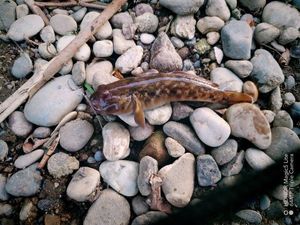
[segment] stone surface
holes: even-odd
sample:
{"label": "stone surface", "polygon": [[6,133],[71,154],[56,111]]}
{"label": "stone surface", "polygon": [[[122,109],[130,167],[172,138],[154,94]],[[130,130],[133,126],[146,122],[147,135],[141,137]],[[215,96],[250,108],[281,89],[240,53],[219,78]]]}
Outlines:
{"label": "stone surface", "polygon": [[133,23],[133,19],[132,18],[128,12],[121,12],[116,14],[112,17],[111,22],[114,28],[118,28],[121,29],[124,23],[125,24],[131,24]]}
{"label": "stone surface", "polygon": [[130,48],[125,52],[116,60],[115,67],[122,73],[129,73],[139,65],[142,59],[143,53],[143,48],[140,46],[135,46]]}
{"label": "stone surface", "polygon": [[169,137],[165,139],[165,145],[170,156],[175,157],[173,158],[177,158],[181,156],[185,153],[185,148],[174,139]]}
{"label": "stone surface", "polygon": [[11,69],[11,72],[13,76],[20,79],[25,77],[30,73],[31,73],[33,69],[33,65],[31,60],[28,54],[24,52],[25,53],[21,53],[19,57],[15,60]]}
{"label": "stone surface", "polygon": [[143,197],[139,195],[137,195],[137,196],[133,198],[131,203],[133,212],[136,214],[134,215],[140,215],[144,214],[148,212],[150,208],[146,201],[146,197]]}
{"label": "stone surface", "polygon": [[133,162],[134,161],[122,160],[118,160],[113,162],[107,161],[105,161],[101,164],[99,169],[100,171],[101,176],[105,182],[115,190],[121,194],[128,197],[135,196],[138,192],[137,182],[139,170],[139,163]]}
{"label": "stone surface", "polygon": [[120,29],[114,29],[113,32],[113,44],[114,52],[117,54],[121,55],[126,52],[126,51],[132,47],[136,46],[135,42],[132,40],[127,40]]}
{"label": "stone surface", "polygon": [[129,154],[130,152],[129,148],[130,136],[129,132],[122,124],[115,122],[110,122],[105,125],[102,130],[103,142],[103,153],[106,159],[113,161],[126,158]]}
{"label": "stone surface", "polygon": [[113,76],[111,76],[111,74],[113,70],[113,66],[111,62],[104,60],[106,61],[101,61],[89,64],[86,68],[86,82],[89,84],[93,84],[93,86],[97,84],[97,85],[102,84],[107,84],[117,80],[119,80]]}
{"label": "stone surface", "polygon": [[209,32],[216,32],[220,30],[224,25],[225,24],[223,20],[216,16],[206,16],[198,20],[197,25],[196,25],[198,30],[203,34],[205,34]]}
{"label": "stone surface", "polygon": [[218,84],[220,89],[224,91],[229,91],[242,92],[242,88],[243,84],[242,80],[229,70],[225,68],[220,67],[216,67],[218,68],[213,69],[210,74],[210,78],[212,82]]}
{"label": "stone surface", "polygon": [[237,216],[242,219],[250,223],[259,224],[262,222],[262,216],[259,212],[249,209],[246,209],[242,210],[236,213],[236,217]]}
{"label": "stone surface", "polygon": [[152,134],[154,130],[154,126],[153,126],[148,123],[146,123],[144,128],[139,126],[135,127],[129,127],[130,135],[133,139],[137,141],[141,141],[145,140]]}
{"label": "stone surface", "polygon": [[32,128],[33,127],[31,123],[27,121],[25,117],[23,112],[19,111],[14,111],[9,117],[9,127],[15,135],[23,137],[26,137],[31,132]]}
{"label": "stone surface", "polygon": [[258,85],[259,89],[260,92],[265,93],[266,93],[272,90],[279,85],[284,82],[284,76],[281,69],[279,65],[273,57],[268,51],[262,49],[258,49],[257,51],[256,49],[254,56],[251,60],[251,62],[253,65],[253,70],[251,74],[251,75],[256,81]]}
{"label": "stone surface", "polygon": [[95,195],[96,189],[99,186],[100,182],[100,172],[95,169],[88,167],[80,167],[78,171],[73,175],[72,179],[68,185],[66,192],[69,198],[73,199],[80,202],[86,201],[93,197]]}
{"label": "stone surface", "polygon": [[100,41],[96,41],[93,46],[93,52],[96,57],[108,57],[112,55],[113,53],[113,45],[112,41],[108,40],[102,40]]}
{"label": "stone surface", "polygon": [[185,104],[179,102],[175,102],[173,103],[172,104],[172,120],[176,120],[177,121],[188,117],[193,111],[193,109],[189,106]]}
{"label": "stone surface", "polygon": [[61,14],[58,14],[50,18],[50,24],[55,32],[60,35],[66,35],[75,32],[77,29],[77,24],[75,20],[70,16]]}
{"label": "stone surface", "polygon": [[251,55],[252,34],[253,34],[252,30],[248,24],[244,21],[240,21],[232,20],[223,27],[221,31],[221,35],[223,50],[225,55],[230,58],[235,59],[249,59]]}
{"label": "stone surface", "polygon": [[195,165],[195,160],[194,156],[190,153],[186,153],[169,166],[168,170],[165,173],[162,178],[163,180],[162,189],[168,202],[177,207],[184,207],[190,202],[192,195],[194,187]]}
{"label": "stone surface", "polygon": [[161,125],[166,123],[170,118],[172,114],[172,108],[170,104],[166,104],[162,106],[161,106],[151,109],[145,111],[145,117],[149,123],[149,124],[154,125]]}
{"label": "stone surface", "polygon": [[71,14],[71,15],[76,22],[78,22],[82,21],[82,20],[85,15],[87,11],[87,8],[85,7],[83,7],[81,8],[75,12]]}
{"label": "stone surface", "polygon": [[208,0],[205,11],[206,15],[211,16],[216,16],[220,18],[225,21],[229,20],[230,16],[230,12],[229,8],[228,8],[225,0]]}
{"label": "stone surface", "polygon": [[29,14],[29,9],[27,5],[25,4],[20,4],[22,5],[18,5],[16,8],[16,15],[17,19],[18,19],[25,16]]}
{"label": "stone surface", "polygon": [[246,60],[229,60],[225,62],[225,66],[241,78],[243,78],[248,77],[251,73],[253,69],[253,66],[251,62]]}
{"label": "stone surface", "polygon": [[72,79],[76,85],[82,85],[86,78],[86,74],[85,63],[82,61],[78,61],[73,65],[72,72]]}
{"label": "stone surface", "polygon": [[193,15],[188,15],[186,16],[177,16],[173,22],[172,21],[171,29],[171,33],[176,36],[182,38],[187,39],[191,40],[190,39],[194,38],[195,34],[195,30],[196,20],[195,20]]}
{"label": "stone surface", "polygon": [[264,115],[259,109],[259,108],[249,103],[240,103],[232,106],[227,109],[226,114],[226,119],[230,126],[231,130],[231,134],[236,137],[241,137],[246,139],[250,141],[255,145],[261,149],[265,149],[270,146],[272,137],[269,123]]}
{"label": "stone surface", "polygon": [[183,63],[182,65],[182,60],[180,56],[179,56],[166,33],[162,32],[161,32],[156,39],[152,45],[151,52],[150,64],[150,68],[155,69],[162,72],[181,70]]}
{"label": "stone surface", "polygon": [[146,33],[142,33],[140,36],[140,39],[142,43],[148,45],[152,43],[155,39],[155,36],[151,34]]}
{"label": "stone surface", "polygon": [[214,159],[218,165],[223,165],[229,162],[236,156],[238,147],[238,143],[233,139],[228,139],[225,143],[218,147],[213,149],[211,152],[211,154]]}
{"label": "stone surface", "polygon": [[68,175],[73,173],[73,171],[78,169],[79,167],[79,162],[75,157],[67,155],[67,154],[62,152],[58,152],[51,156],[48,161],[47,166],[48,171],[53,177],[58,178]]}
{"label": "stone surface", "polygon": [[41,183],[42,183],[42,177],[39,170],[37,170],[37,164],[34,164],[27,168],[19,171],[15,173],[10,177],[7,180],[6,187],[5,187],[7,192],[12,195],[16,197],[24,196],[25,197],[35,195],[39,191]]}
{"label": "stone surface", "polygon": [[160,0],[160,4],[165,7],[169,9],[175,13],[179,15],[185,15],[192,14],[196,13],[203,4],[204,2],[204,0],[187,0],[183,2],[184,1],[178,0]]}
{"label": "stone surface", "polygon": [[[64,116],[68,113],[75,109],[82,99],[82,95],[79,89],[74,90],[73,87],[75,85],[72,80],[70,75],[60,77],[56,78],[49,82],[38,91],[26,104],[24,110],[25,118],[32,123],[41,126],[52,126],[57,125]],[[44,100],[47,99],[47,101]]]}
{"label": "stone surface", "polygon": [[38,50],[41,57],[47,60],[49,60],[53,58],[57,53],[56,49],[54,45],[49,43],[42,43],[38,46]]}
{"label": "stone surface", "polygon": [[22,17],[14,22],[10,27],[8,31],[7,36],[11,39],[15,41],[22,41],[27,38],[29,38],[35,35],[40,32],[40,31],[44,26],[44,22],[40,16],[31,14],[26,16]]}
{"label": "stone surface", "polygon": [[46,43],[54,43],[55,41],[55,34],[53,28],[49,25],[46,26],[41,30],[40,35],[41,39]]}
{"label": "stone surface", "polygon": [[203,155],[199,155],[197,158],[197,179],[200,186],[211,186],[217,183],[221,178],[221,173],[217,165],[217,164],[211,155],[205,154]]}
{"label": "stone surface", "polygon": [[6,182],[7,182],[7,178],[4,175],[0,174],[0,199],[1,201],[5,201],[9,199],[9,196],[5,188]]}
{"label": "stone surface", "polygon": [[0,161],[4,161],[6,158],[8,154],[9,149],[7,143],[4,141],[0,139]]}
{"label": "stone surface", "polygon": [[288,27],[284,29],[281,33],[279,37],[279,40],[278,40],[280,44],[285,45],[294,41],[298,38],[300,34],[298,30],[299,29],[297,29],[293,27]]}
{"label": "stone surface", "polygon": [[154,13],[152,7],[148,4],[144,3],[140,3],[136,5],[134,9],[137,17],[138,16],[139,16],[147,12],[150,13]]}
{"label": "stone surface", "polygon": [[99,197],[92,205],[89,209],[85,218],[82,225],[128,225],[130,217],[130,206],[128,202],[125,198],[114,191],[110,189],[105,189],[100,195]]}
{"label": "stone surface", "polygon": [[1,0],[0,3],[0,30],[9,30],[9,29],[11,25],[15,21],[16,17],[16,10],[17,4],[14,2],[16,1],[8,0]]}
{"label": "stone surface", "polygon": [[259,23],[255,28],[254,33],[254,37],[256,41],[260,44],[266,44],[271,42],[275,40],[280,34],[280,30],[274,26],[270,24],[266,23]]}
{"label": "stone surface", "polygon": [[24,155],[19,156],[15,161],[14,164],[15,167],[21,169],[25,168],[36,162],[38,160],[44,155],[44,150],[40,149],[38,149]]}
{"label": "stone surface", "polygon": [[288,112],[284,110],[279,110],[281,111],[278,111],[274,119],[273,123],[273,127],[286,127],[290,129],[294,128],[293,127],[293,121],[291,117]]}
{"label": "stone surface", "polygon": [[219,41],[220,37],[220,36],[219,32],[210,32],[206,34],[208,44],[210,45],[214,45]]}
{"label": "stone surface", "polygon": [[262,170],[276,162],[274,160],[270,158],[267,154],[260,150],[254,148],[250,148],[246,150],[245,154],[245,158],[248,164],[255,170]]}
{"label": "stone surface", "polygon": [[151,13],[145,12],[147,13],[145,13],[141,15],[136,17],[135,20],[135,24],[137,25],[137,29],[142,33],[144,32],[147,33],[153,33],[157,30],[159,21],[158,20],[157,16]]}

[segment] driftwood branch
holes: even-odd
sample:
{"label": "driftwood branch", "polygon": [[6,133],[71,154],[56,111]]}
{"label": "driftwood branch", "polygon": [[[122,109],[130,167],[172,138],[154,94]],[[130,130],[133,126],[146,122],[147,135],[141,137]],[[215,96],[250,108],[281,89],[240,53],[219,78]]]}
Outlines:
{"label": "driftwood branch", "polygon": [[34,0],[25,0],[24,2],[26,3],[33,13],[34,13],[40,16],[43,20],[46,25],[49,25],[49,20],[48,18],[42,10],[36,5]]}
{"label": "driftwood branch", "polygon": [[121,7],[128,0],[113,0],[104,10],[99,16],[92,21],[92,23],[85,27],[85,29],[81,30],[73,41],[67,46],[42,69],[38,71],[25,83],[12,95],[3,102],[0,106],[0,122],[2,122],[14,111],[23,103],[25,102],[28,97],[33,95],[38,90],[50,79],[62,68],[64,64],[74,56],[78,49],[92,37],[103,24],[105,24]]}
{"label": "driftwood branch", "polygon": [[35,5],[41,7],[67,7],[80,6],[92,8],[103,10],[104,9],[107,7],[107,4],[101,3],[91,3],[96,1],[94,0],[88,0],[82,1],[84,0],[79,1],[71,0],[72,1],[64,2],[35,2]]}

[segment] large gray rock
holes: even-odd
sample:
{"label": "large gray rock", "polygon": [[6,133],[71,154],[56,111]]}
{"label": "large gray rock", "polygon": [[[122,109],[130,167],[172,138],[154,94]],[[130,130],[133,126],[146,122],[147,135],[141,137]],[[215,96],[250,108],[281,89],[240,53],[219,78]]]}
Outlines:
{"label": "large gray rock", "polygon": [[244,21],[240,21],[232,20],[222,28],[221,32],[221,36],[224,54],[228,57],[234,59],[249,59],[251,55],[252,36],[253,34],[252,30],[249,25]]}
{"label": "large gray rock", "polygon": [[48,83],[37,92],[26,104],[24,110],[25,116],[27,120],[37,125],[42,126],[53,126],[58,124],[63,117],[77,107],[77,105],[81,102],[82,98],[81,90],[79,89],[74,90],[75,83],[72,80],[71,75],[66,75],[54,79]]}
{"label": "large gray rock", "polygon": [[32,164],[41,158],[44,154],[44,150],[40,149],[38,149],[24,155],[19,156],[14,163],[14,166],[17,168],[21,169],[25,168],[30,165]]}
{"label": "large gray rock", "polygon": [[15,21],[16,15],[16,8],[17,4],[14,1],[10,0],[1,0],[0,3],[0,30],[8,30],[13,22]]}
{"label": "large gray rock", "polygon": [[211,16],[216,16],[220,18],[225,21],[229,20],[230,16],[230,11],[227,5],[225,0],[208,0],[207,4],[206,5],[206,11],[205,9],[206,15]]}
{"label": "large gray rock", "polygon": [[44,26],[44,22],[40,16],[36,15],[27,15],[17,20],[11,25],[7,34],[9,38],[15,41],[21,41],[27,38],[29,38],[37,34]]}
{"label": "large gray rock", "polygon": [[66,35],[75,32],[77,29],[77,24],[75,20],[70,16],[61,14],[56,14],[55,16],[51,17],[50,22],[50,24],[56,33],[60,35]]}
{"label": "large gray rock", "polygon": [[263,49],[258,49],[257,51],[256,49],[254,56],[251,60],[251,62],[253,65],[253,69],[251,75],[256,81],[260,92],[265,93],[269,92],[284,82],[284,76],[282,71],[279,65],[273,57],[269,52]]}
{"label": "large gray rock", "polygon": [[175,13],[179,15],[185,15],[192,14],[196,13],[203,4],[204,2],[204,0],[188,0],[184,1],[178,0],[160,0],[159,4],[160,3],[163,6],[169,9]]}
{"label": "large gray rock", "polygon": [[283,2],[276,1],[272,1],[264,7],[262,18],[263,21],[271,24],[279,28],[289,27],[293,27],[299,30],[300,26],[300,13],[297,9],[292,7],[291,5],[283,3]]}
{"label": "large gray rock", "polygon": [[99,197],[92,205],[89,209],[87,214],[84,220],[83,225],[128,225],[130,217],[130,206],[128,202],[125,198],[114,191],[110,189],[105,189],[100,195]]}

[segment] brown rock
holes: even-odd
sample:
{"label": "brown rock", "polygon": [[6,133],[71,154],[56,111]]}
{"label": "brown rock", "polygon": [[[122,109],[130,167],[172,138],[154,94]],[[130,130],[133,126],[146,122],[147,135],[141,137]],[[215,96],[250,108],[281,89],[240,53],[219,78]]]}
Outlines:
{"label": "brown rock", "polygon": [[243,85],[242,90],[243,88],[243,93],[250,95],[253,99],[253,102],[256,102],[258,98],[258,94],[259,96],[258,90],[255,84],[251,81],[246,81]]}
{"label": "brown rock", "polygon": [[44,224],[47,225],[60,225],[61,223],[60,217],[56,215],[52,215],[46,214],[44,220]]}

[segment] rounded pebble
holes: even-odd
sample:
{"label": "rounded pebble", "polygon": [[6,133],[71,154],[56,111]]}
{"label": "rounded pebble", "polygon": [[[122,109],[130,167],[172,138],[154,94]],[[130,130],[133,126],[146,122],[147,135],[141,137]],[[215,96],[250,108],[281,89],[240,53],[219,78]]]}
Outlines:
{"label": "rounded pebble", "polygon": [[36,150],[35,150],[27,154],[19,156],[14,163],[14,166],[17,168],[22,169],[27,167],[35,162],[41,158],[44,154],[44,150],[40,149]]}
{"label": "rounded pebble", "polygon": [[9,117],[9,126],[15,135],[23,137],[28,136],[32,129],[32,124],[26,120],[26,119],[23,112],[19,111],[14,111]]}

